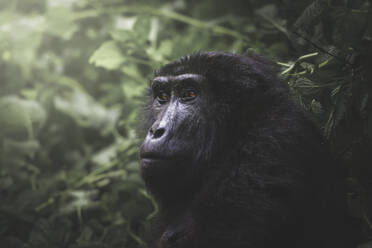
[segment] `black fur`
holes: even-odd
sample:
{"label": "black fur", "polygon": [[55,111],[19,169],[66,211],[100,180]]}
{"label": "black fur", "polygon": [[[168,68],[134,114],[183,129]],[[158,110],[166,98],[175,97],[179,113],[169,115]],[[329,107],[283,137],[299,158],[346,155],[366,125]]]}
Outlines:
{"label": "black fur", "polygon": [[[149,191],[154,195],[160,206],[160,213],[154,229],[151,247],[214,248],[267,248],[271,247],[296,248],[335,248],[348,247],[348,243],[344,240],[345,211],[342,180],[334,163],[330,157],[328,148],[316,127],[306,118],[304,113],[292,100],[287,85],[278,79],[271,63],[253,55],[246,56],[220,52],[206,52],[187,56],[160,69],[155,75],[169,77],[189,73],[201,75],[203,79],[198,102],[182,111],[175,113],[169,133],[160,146],[148,146],[145,141],[141,148],[141,156],[150,150],[156,154],[177,155],[178,160],[146,167],[142,164],[142,173]],[[154,114],[154,97],[150,91],[150,102],[146,112],[148,130],[161,117],[163,109]]]}

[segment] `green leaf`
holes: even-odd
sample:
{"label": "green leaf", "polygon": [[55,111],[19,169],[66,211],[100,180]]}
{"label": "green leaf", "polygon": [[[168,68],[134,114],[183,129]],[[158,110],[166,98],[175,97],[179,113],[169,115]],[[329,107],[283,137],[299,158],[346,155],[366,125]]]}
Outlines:
{"label": "green leaf", "polygon": [[164,55],[165,56],[170,56],[172,52],[173,48],[173,42],[170,40],[165,40],[161,42],[159,47],[158,52]]}
{"label": "green leaf", "polygon": [[119,30],[133,30],[133,28],[137,20],[137,17],[129,17],[118,16],[115,20],[115,28]]}
{"label": "green leaf", "polygon": [[144,95],[144,92],[146,88],[146,84],[145,83],[141,83],[134,81],[130,80],[132,81],[128,81],[124,84],[122,84],[122,89],[124,94],[127,99],[133,100],[134,98],[141,97]]}
{"label": "green leaf", "polygon": [[75,90],[63,97],[58,95],[54,100],[54,102],[56,109],[64,113],[74,119],[77,123],[79,125],[83,127],[102,128],[108,126],[113,126],[116,120],[118,115],[117,111],[113,110],[109,110],[97,102],[89,95],[81,91]]}
{"label": "green leaf", "polygon": [[24,65],[23,69],[29,74],[30,67],[35,64],[35,59],[37,55],[37,51],[36,51],[40,44],[42,39],[42,32],[44,28],[46,20],[43,16],[39,15],[33,16],[26,16],[10,15],[6,13],[0,12],[0,39],[2,44],[0,50],[2,59],[9,61],[16,62],[17,64]]}
{"label": "green leaf", "polygon": [[66,40],[70,40],[75,32],[79,29],[78,28],[77,23],[76,25],[74,21],[75,15],[76,14],[69,9],[70,8],[60,7],[55,7],[53,8],[49,8],[49,9],[46,15],[47,19],[46,24],[46,31],[51,34],[62,38]]}
{"label": "green leaf", "polygon": [[150,18],[149,18],[145,16],[140,17],[142,18],[138,18],[134,25],[133,30],[134,28],[135,32],[139,34],[140,36],[148,38],[148,36],[151,30],[151,22]]}
{"label": "green leaf", "polygon": [[99,166],[104,166],[108,164],[113,161],[116,157],[117,149],[117,145],[115,144],[106,147],[100,151],[99,151],[92,157],[91,161],[95,164]]}
{"label": "green leaf", "polygon": [[118,69],[120,66],[125,60],[125,58],[123,57],[119,48],[114,41],[107,41],[102,44],[93,54],[89,60],[90,63],[93,64],[98,67],[102,67],[106,69],[111,70]]}
{"label": "green leaf", "polygon": [[4,151],[7,155],[7,158],[12,159],[17,159],[27,157],[34,157],[35,153],[40,149],[40,145],[38,141],[36,140],[21,141],[17,141],[9,139],[4,139],[3,143],[3,147]]}
{"label": "green leaf", "polygon": [[8,96],[6,97],[0,98],[0,137],[6,137],[20,139],[33,138],[36,132],[38,132],[44,124],[46,120],[46,113],[39,103],[35,101],[22,99],[15,96]]}

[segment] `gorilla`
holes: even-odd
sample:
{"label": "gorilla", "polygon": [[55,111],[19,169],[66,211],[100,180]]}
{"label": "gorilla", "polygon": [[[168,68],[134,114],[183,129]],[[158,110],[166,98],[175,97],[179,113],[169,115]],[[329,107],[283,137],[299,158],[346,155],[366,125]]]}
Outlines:
{"label": "gorilla", "polygon": [[151,231],[150,247],[159,248],[265,248],[273,247],[296,248],[332,248],[349,247],[345,234],[346,208],[344,202],[344,188],[342,175],[330,155],[329,149],[320,132],[291,97],[288,86],[277,77],[277,73],[272,63],[256,55],[243,55],[221,52],[199,52],[182,58],[159,69],[150,83],[148,102],[144,109],[144,124],[147,134],[140,148],[140,168],[148,191],[153,195],[159,206],[160,211]]}

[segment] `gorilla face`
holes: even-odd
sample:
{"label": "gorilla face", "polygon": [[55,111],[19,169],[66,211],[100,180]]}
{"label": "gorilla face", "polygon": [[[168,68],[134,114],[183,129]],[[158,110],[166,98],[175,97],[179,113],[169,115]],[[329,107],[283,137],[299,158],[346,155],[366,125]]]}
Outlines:
{"label": "gorilla face", "polygon": [[140,150],[141,166],[143,176],[148,186],[154,193],[167,194],[173,192],[172,188],[176,189],[185,193],[194,187],[198,178],[196,169],[196,164],[202,161],[200,150],[205,150],[206,140],[208,132],[203,116],[204,111],[201,106],[206,105],[204,97],[205,93],[205,89],[203,86],[204,79],[201,75],[189,73],[172,76],[158,76],[153,79],[151,83],[151,94],[152,102],[150,109],[151,126],[143,143]]}
{"label": "gorilla face", "polygon": [[159,163],[171,163],[178,160],[187,160],[192,153],[193,145],[195,137],[191,137],[186,129],[190,130],[189,125],[199,121],[199,115],[197,107],[200,103],[202,95],[201,88],[202,76],[194,74],[183,74],[176,76],[164,76],[156,77],[152,82],[151,88],[153,97],[152,111],[153,123],[149,130],[141,149],[140,155],[145,167],[155,165]]}

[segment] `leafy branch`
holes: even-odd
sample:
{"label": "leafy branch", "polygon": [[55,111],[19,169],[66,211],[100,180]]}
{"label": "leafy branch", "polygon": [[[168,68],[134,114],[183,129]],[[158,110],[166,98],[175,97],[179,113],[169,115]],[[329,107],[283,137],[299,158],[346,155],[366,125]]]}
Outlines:
{"label": "leafy branch", "polygon": [[197,28],[210,30],[215,33],[230,36],[242,40],[247,41],[251,41],[248,37],[234,30],[229,29],[212,23],[201,21],[197,19],[178,13],[169,9],[161,8],[159,9],[151,7],[143,6],[126,6],[124,7],[106,7],[94,10],[83,11],[76,13],[75,20],[99,16],[103,14],[117,14],[121,13],[140,14],[150,15],[162,17],[181,22]]}

